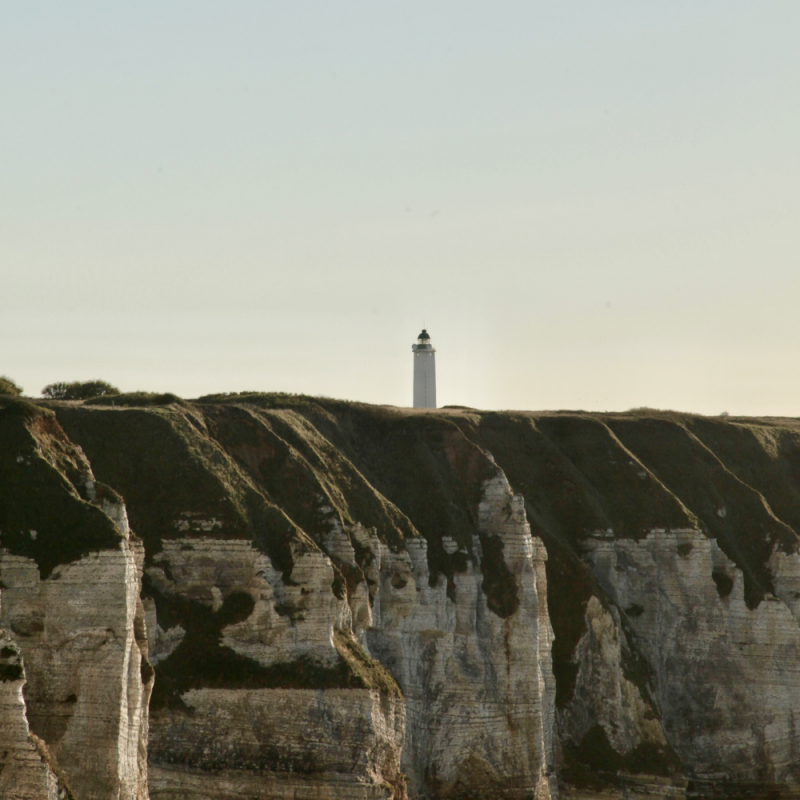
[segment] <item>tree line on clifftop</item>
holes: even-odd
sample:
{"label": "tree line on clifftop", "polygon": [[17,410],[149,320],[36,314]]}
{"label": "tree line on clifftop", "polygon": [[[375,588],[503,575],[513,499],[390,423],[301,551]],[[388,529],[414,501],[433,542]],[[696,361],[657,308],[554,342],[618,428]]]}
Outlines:
{"label": "tree line on clifftop", "polygon": [[[47,385],[42,389],[41,394],[44,398],[52,400],[84,400],[99,397],[120,395],[120,390],[108,382],[100,380],[90,381],[58,382]],[[19,396],[23,394],[23,388],[7,376],[0,376],[0,395]]]}

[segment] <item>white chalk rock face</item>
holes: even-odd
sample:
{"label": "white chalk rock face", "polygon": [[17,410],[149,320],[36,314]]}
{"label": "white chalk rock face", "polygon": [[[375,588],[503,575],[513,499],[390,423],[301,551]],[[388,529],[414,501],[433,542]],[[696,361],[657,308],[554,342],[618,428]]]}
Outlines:
{"label": "white chalk rock face", "polygon": [[[374,623],[367,636],[371,653],[389,669],[402,688],[407,707],[407,730],[402,766],[409,777],[412,797],[467,792],[487,796],[550,798],[556,793],[555,781],[551,782],[555,686],[551,666],[552,633],[546,605],[545,551],[541,541],[532,537],[521,497],[513,495],[503,473],[485,483],[479,510],[480,535],[501,555],[489,565],[477,536],[473,544],[476,560],[466,559],[466,571],[454,574],[454,596],[448,597],[446,577],[440,575],[431,587],[424,539],[406,541],[407,552],[394,553],[381,544],[375,562],[380,581],[373,608]],[[484,584],[493,577],[482,572],[481,557],[484,570],[501,569],[517,600],[502,616],[489,609]]]}
{"label": "white chalk rock face", "polygon": [[150,792],[152,800],[181,800],[188,797],[243,798],[324,797],[333,800],[363,800],[392,797],[396,787],[386,781],[391,775],[396,785],[400,779],[400,756],[404,732],[404,712],[402,698],[383,695],[377,691],[338,689],[316,690],[284,689],[233,690],[201,689],[184,693],[183,700],[191,712],[174,714],[181,724],[155,726],[151,738]]}
{"label": "white chalk rock face", "polygon": [[0,579],[3,589],[0,625],[12,632],[25,661],[28,684],[26,690],[28,719],[32,730],[47,744],[80,800],[140,800],[147,797],[146,755],[147,739],[147,709],[150,687],[141,676],[149,677],[146,661],[143,609],[139,600],[140,583],[133,546],[125,540],[120,549],[92,553],[77,561],[57,567],[44,581],[34,560],[0,551]]}
{"label": "white chalk rock face", "polygon": [[[465,792],[502,792],[505,797],[551,798],[555,688],[551,665],[552,632],[547,611],[544,546],[531,535],[521,496],[516,498],[500,472],[485,484],[478,512],[480,536],[475,536],[472,559],[466,557],[449,593],[444,575],[431,584],[424,538],[405,541],[406,550],[393,551],[379,541],[375,531],[356,524],[349,533],[370,556],[365,570],[373,598],[363,582],[340,601],[332,592],[334,573],[329,558],[319,550],[297,551],[289,581],[248,541],[193,537],[166,541],[146,573],[160,596],[199,602],[211,614],[224,614],[229,600],[245,593],[253,603],[247,616],[221,628],[220,646],[275,672],[282,681],[304,658],[327,670],[341,658],[334,643],[337,629],[351,629],[371,655],[383,663],[402,687],[403,698],[368,689],[323,688],[252,688],[231,686],[182,689],[179,702],[152,710],[150,746],[150,789],[152,798],[225,797],[227,792],[248,798],[362,798],[406,796],[400,770],[408,776],[411,797]],[[191,634],[161,625],[155,605],[147,604],[150,649],[167,670],[170,648]],[[355,555],[346,533],[333,529],[327,543],[340,563],[355,565]],[[506,603],[488,597],[499,586]]]}
{"label": "white chalk rock face", "polygon": [[642,695],[642,690],[625,676],[622,648],[622,633],[617,608],[605,609],[598,598],[593,596],[587,605],[586,616],[587,631],[577,645],[575,659],[579,667],[573,697],[562,715],[562,734],[579,744],[595,723],[602,728],[611,747],[622,756],[628,755],[643,743],[649,743],[661,747],[667,744],[660,721],[651,704]]}
{"label": "white chalk rock face", "polygon": [[[154,564],[145,570],[155,588],[167,597],[197,601],[216,613],[231,594],[244,593],[252,598],[255,607],[246,619],[224,627],[222,642],[224,646],[265,666],[292,661],[303,655],[325,664],[332,664],[337,657],[333,642],[334,627],[349,627],[349,610],[345,601],[337,599],[331,591],[334,573],[329,559],[319,549],[295,554],[291,580],[287,584],[266,555],[258,551],[250,541],[207,538],[180,539],[163,541],[162,551],[154,557]],[[148,604],[154,625],[148,626],[151,648],[159,661],[166,657],[165,651],[172,652],[183,637],[183,628],[176,626],[153,636],[160,626],[153,604]]]}
{"label": "white chalk rock face", "polygon": [[800,716],[800,629],[793,614],[797,579],[796,557],[776,556],[777,585],[788,601],[769,595],[755,608],[749,609],[744,600],[742,575],[714,541],[695,530],[654,531],[641,540],[591,541],[587,555],[601,584],[627,617],[655,674],[656,696],[664,732],[699,791],[720,783],[748,785],[783,784],[785,792],[797,792],[799,779],[797,754],[800,750],[796,721]]}
{"label": "white chalk rock face", "polygon": [[[211,621],[226,613],[230,602],[247,597],[246,615],[219,628],[219,645],[230,665],[217,681],[223,686],[179,689],[177,697],[151,710],[149,753],[150,798],[168,800],[191,798],[330,798],[334,800],[368,800],[406,796],[400,764],[405,732],[405,707],[401,697],[376,690],[325,686],[339,673],[341,657],[333,639],[350,627],[351,615],[346,599],[337,599],[332,590],[334,572],[330,559],[318,549],[294,548],[291,577],[286,581],[270,560],[247,540],[196,537],[166,540],[146,572],[152,587],[166,601],[193,601],[195,614]],[[162,669],[170,670],[182,642],[191,643],[192,632],[181,626],[163,627],[158,617],[158,602],[145,600],[151,651]],[[299,669],[312,669],[320,688],[294,687]],[[289,683],[289,688],[251,688],[239,670],[264,683]],[[271,669],[266,675],[257,669]]]}
{"label": "white chalk rock face", "polygon": [[6,631],[0,629],[0,798],[14,798],[18,800],[59,800],[59,781],[43,756],[40,744],[30,734],[27,718],[23,689],[25,678],[21,654],[14,641]]}
{"label": "white chalk rock face", "polygon": [[[639,800],[685,800],[687,784],[675,754],[665,736],[657,708],[647,689],[631,680],[629,670],[632,662],[631,647],[618,610],[614,605],[605,606],[597,596],[591,596],[585,614],[586,631],[577,644],[574,657],[577,672],[572,699],[558,713],[560,742],[563,749],[580,747],[584,757],[590,757],[605,786],[602,794],[580,787],[581,779],[564,781],[561,792],[561,800],[590,800],[635,797]],[[614,751],[613,761],[608,761],[605,754]]]}
{"label": "white chalk rock face", "polygon": [[787,553],[780,549],[775,549],[769,560],[769,566],[772,576],[776,595],[787,607],[796,621],[800,624],[800,554],[796,552]]}

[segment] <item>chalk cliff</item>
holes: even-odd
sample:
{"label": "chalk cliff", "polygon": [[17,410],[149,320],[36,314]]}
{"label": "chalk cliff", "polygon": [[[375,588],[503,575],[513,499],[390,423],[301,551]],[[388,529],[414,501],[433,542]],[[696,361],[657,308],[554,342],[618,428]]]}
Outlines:
{"label": "chalk cliff", "polygon": [[[550,663],[552,633],[547,613],[544,546],[532,537],[522,504],[493,458],[446,420],[403,431],[417,466],[386,458],[387,474],[371,482],[337,442],[298,411],[207,405],[140,410],[62,407],[56,412],[72,439],[81,442],[96,471],[125,495],[133,526],[145,544],[144,595],[150,652],[157,676],[150,712],[149,776],[151,797],[224,796],[234,784],[247,796],[413,797],[497,793],[510,797],[551,797],[555,684]],[[386,493],[391,485],[407,511]],[[380,452],[381,441],[368,436],[369,446]],[[444,509],[436,506],[443,492],[448,498]],[[396,425],[392,414],[378,424]]]}
{"label": "chalk cliff", "polygon": [[629,415],[510,415],[482,420],[475,433],[506,467],[511,483],[525,494],[533,530],[542,536],[558,574],[549,575],[551,616],[556,636],[553,653],[558,686],[557,710],[562,757],[560,775],[569,792],[606,790],[616,785],[623,791],[698,797],[798,797],[796,718],[800,703],[795,666],[800,652],[796,614],[800,435],[794,420],[728,420],[643,412]]}
{"label": "chalk cliff", "polygon": [[59,800],[59,796],[66,796],[67,791],[63,783],[59,786],[59,779],[41,742],[30,733],[22,690],[25,682],[25,672],[19,649],[6,631],[0,629],[0,729],[2,736],[0,751],[0,797],[17,798],[21,800]]}
{"label": "chalk cliff", "polygon": [[[51,413],[17,402],[0,411],[0,484],[3,488],[0,504],[0,626],[15,638],[8,652],[15,647],[24,663],[24,678],[12,681],[9,702],[15,705],[16,748],[23,747],[28,725],[33,743],[59,765],[76,798],[138,800],[147,797],[147,708],[153,672],[146,660],[146,643],[135,542],[129,532],[123,501],[111,490],[96,482],[83,453],[68,440]],[[16,797],[14,782],[3,769],[0,779],[12,781],[5,796]],[[53,791],[51,777],[45,777],[48,793]],[[11,726],[2,733],[11,736]]]}
{"label": "chalk cliff", "polygon": [[[0,686],[17,745],[45,786],[54,786],[53,763],[77,797],[226,798],[382,798],[799,797],[800,785],[795,717],[800,713],[800,538],[800,427],[792,420],[713,419],[648,411],[620,415],[491,413],[462,409],[411,411],[284,395],[215,396],[188,403],[172,396],[136,396],[82,403],[12,404],[0,411],[0,588],[10,665],[21,652],[29,680]],[[30,749],[24,719],[49,753],[50,762]]]}

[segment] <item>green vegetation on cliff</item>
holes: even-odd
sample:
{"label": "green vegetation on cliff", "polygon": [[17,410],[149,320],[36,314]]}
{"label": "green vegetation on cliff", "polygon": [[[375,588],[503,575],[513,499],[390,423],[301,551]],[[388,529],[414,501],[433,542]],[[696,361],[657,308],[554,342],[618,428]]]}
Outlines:
{"label": "green vegetation on cliff", "polygon": [[86,479],[91,473],[83,455],[67,438],[51,412],[24,401],[0,400],[0,546],[15,554],[35,560],[44,579],[59,565],[72,562],[93,551],[120,547],[122,536],[110,518],[86,498]]}
{"label": "green vegetation on cliff", "polygon": [[22,388],[7,376],[0,376],[0,395],[19,396],[23,392]]}
{"label": "green vegetation on cliff", "polygon": [[42,390],[42,396],[47,399],[54,400],[87,400],[91,398],[106,397],[120,394],[119,389],[102,380],[79,382],[58,382],[47,385]]}

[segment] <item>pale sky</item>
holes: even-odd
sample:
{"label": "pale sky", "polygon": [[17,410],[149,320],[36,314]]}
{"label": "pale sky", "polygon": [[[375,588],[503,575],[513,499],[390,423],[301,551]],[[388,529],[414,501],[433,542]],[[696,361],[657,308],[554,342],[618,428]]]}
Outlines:
{"label": "pale sky", "polygon": [[412,400],[412,345],[424,322],[437,349],[438,402],[487,408],[620,410],[644,406],[710,413],[800,415],[800,2],[753,0],[415,2],[242,2],[111,2],[6,0],[0,6],[0,368],[33,395],[53,380],[106,379],[124,390],[170,391],[188,398],[217,391],[286,391],[402,405]]}

